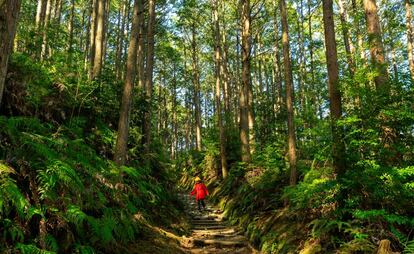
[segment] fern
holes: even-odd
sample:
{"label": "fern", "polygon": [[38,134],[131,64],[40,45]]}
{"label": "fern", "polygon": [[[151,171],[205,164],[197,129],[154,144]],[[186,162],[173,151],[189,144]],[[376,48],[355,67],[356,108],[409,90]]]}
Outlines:
{"label": "fern", "polygon": [[34,245],[28,244],[28,245],[20,243],[19,242],[16,246],[15,250],[18,251],[20,251],[21,254],[55,254],[57,253],[53,251],[49,251],[40,249]]}
{"label": "fern", "polygon": [[58,242],[57,241],[51,234],[47,234],[45,238],[46,245],[48,248],[49,249],[53,251],[54,252],[58,252],[59,248]]}
{"label": "fern", "polygon": [[394,223],[401,225],[409,225],[411,221],[409,217],[389,213],[383,209],[377,210],[373,209],[371,210],[365,210],[367,211],[361,210],[356,210],[353,214],[356,218],[366,220],[375,219],[379,219],[379,218],[384,220],[391,224]]}
{"label": "fern", "polygon": [[404,245],[404,249],[403,254],[414,254],[414,240],[412,240],[408,242]]}
{"label": "fern", "polygon": [[66,163],[58,160],[55,160],[48,166],[46,170],[39,171],[38,175],[38,179],[40,183],[39,191],[43,200],[47,197],[54,197],[56,192],[56,186],[58,183],[78,192],[83,190],[84,188],[83,184],[76,172],[72,167]]}
{"label": "fern", "polygon": [[3,232],[4,236],[8,236],[10,237],[12,241],[23,241],[24,239],[24,235],[23,230],[20,225],[11,220],[6,218],[6,219],[3,220]]}
{"label": "fern", "polygon": [[73,205],[69,205],[66,212],[65,217],[71,222],[78,225],[83,223],[87,216],[78,206]]}
{"label": "fern", "polygon": [[[24,196],[20,191],[13,179],[8,176],[13,173],[14,173],[13,169],[0,162],[0,216],[2,212],[5,204],[6,206],[9,201],[18,212],[19,216],[23,218],[26,210],[29,206],[29,203]],[[9,207],[5,207],[6,211],[10,209]]]}
{"label": "fern", "polygon": [[82,254],[95,254],[95,250],[90,246],[78,245],[80,244],[76,245],[74,250],[75,252],[73,253]]}
{"label": "fern", "polygon": [[94,241],[100,241],[104,246],[113,240],[114,240],[113,235],[113,230],[117,222],[113,217],[108,218],[108,217],[100,219],[97,219],[93,217],[88,217],[88,222],[90,227],[93,234]]}
{"label": "fern", "polygon": [[352,241],[342,244],[338,252],[337,251],[338,254],[357,253],[372,253],[375,251],[376,247],[374,244],[367,239],[353,239]]}
{"label": "fern", "polygon": [[[22,132],[26,131],[42,133],[46,131],[47,129],[44,124],[42,124],[38,118],[22,117],[12,117],[8,119],[7,124],[7,129],[9,133],[10,134],[14,133],[18,133],[18,131]],[[17,136],[19,135],[15,135],[13,136]]]}
{"label": "fern", "polygon": [[348,223],[343,221],[327,219],[315,219],[317,220],[313,220],[310,224],[311,227],[312,225],[312,235],[314,238],[318,238],[322,235],[326,234],[335,230],[344,231],[346,231],[352,226]]}
{"label": "fern", "polygon": [[30,207],[29,207],[26,213],[26,219],[29,220],[36,214],[39,215],[44,218],[44,212],[39,208],[32,206]]}

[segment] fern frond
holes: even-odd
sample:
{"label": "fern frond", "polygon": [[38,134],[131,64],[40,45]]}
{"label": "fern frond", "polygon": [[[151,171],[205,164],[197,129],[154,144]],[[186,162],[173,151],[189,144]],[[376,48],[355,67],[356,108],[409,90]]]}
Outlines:
{"label": "fern frond", "polygon": [[47,234],[45,238],[45,240],[47,248],[54,252],[58,252],[59,248],[58,242],[57,241],[51,234]]}
{"label": "fern frond", "polygon": [[70,165],[62,161],[58,160],[54,160],[45,170],[39,170],[37,178],[40,184],[39,187],[39,192],[44,200],[46,197],[50,198],[54,198],[56,193],[55,189],[58,183],[69,188],[76,192],[81,192],[84,188],[83,184],[76,172]]}
{"label": "fern frond", "polygon": [[410,241],[405,244],[405,248],[404,249],[403,254],[414,254],[414,240],[412,240]]}
{"label": "fern frond", "polygon": [[24,235],[23,230],[19,224],[14,221],[11,220],[7,218],[5,219],[3,219],[3,227],[2,232],[5,237],[9,236],[12,240],[13,241],[23,241],[24,239]]}
{"label": "fern frond", "polygon": [[75,246],[75,253],[82,254],[95,254],[95,250],[90,246],[79,245],[79,244]]}
{"label": "fern frond", "polygon": [[16,246],[15,250],[22,254],[56,254],[56,252],[51,251],[43,250],[39,248],[34,245],[28,244],[28,245],[20,243],[19,242]]}
{"label": "fern frond", "polygon": [[75,225],[78,231],[79,232],[80,232],[83,226],[83,222],[87,219],[87,215],[80,209],[80,207],[73,205],[69,205],[64,215],[67,220]]}
{"label": "fern frond", "polygon": [[24,218],[25,212],[28,207],[29,207],[29,203],[24,196],[20,191],[20,190],[15,183],[14,180],[8,177],[5,177],[0,179],[0,209],[4,204],[8,203],[4,201],[9,201],[16,209],[16,210],[21,218]]}

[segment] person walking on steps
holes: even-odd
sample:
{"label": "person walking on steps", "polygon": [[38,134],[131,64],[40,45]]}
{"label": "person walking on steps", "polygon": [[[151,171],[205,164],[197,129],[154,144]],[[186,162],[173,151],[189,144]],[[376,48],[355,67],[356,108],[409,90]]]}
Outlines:
{"label": "person walking on steps", "polygon": [[209,195],[209,193],[206,187],[199,177],[197,176],[195,179],[195,185],[191,193],[191,195],[195,195],[196,200],[198,205],[198,209],[201,213],[201,204],[203,207],[204,210],[205,208],[205,203],[204,201],[205,197]]}

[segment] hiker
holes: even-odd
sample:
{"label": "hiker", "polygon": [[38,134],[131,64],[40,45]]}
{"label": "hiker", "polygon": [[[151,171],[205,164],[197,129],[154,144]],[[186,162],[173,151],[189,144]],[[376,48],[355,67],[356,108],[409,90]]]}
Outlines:
{"label": "hiker", "polygon": [[195,195],[196,197],[197,202],[198,206],[198,209],[201,213],[201,206],[202,204],[204,210],[205,208],[205,203],[204,201],[205,197],[209,195],[209,193],[206,187],[199,177],[198,176],[195,178],[195,182],[196,182],[194,187],[193,190],[190,195]]}

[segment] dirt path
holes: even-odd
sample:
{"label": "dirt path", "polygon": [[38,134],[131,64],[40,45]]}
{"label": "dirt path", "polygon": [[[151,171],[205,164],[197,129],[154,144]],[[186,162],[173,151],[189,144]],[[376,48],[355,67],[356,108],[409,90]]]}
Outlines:
{"label": "dirt path", "polygon": [[180,197],[186,205],[186,208],[191,218],[192,230],[191,236],[184,238],[182,242],[183,247],[187,249],[189,253],[206,254],[228,254],[232,253],[247,254],[260,253],[251,247],[246,237],[242,233],[241,231],[234,227],[228,225],[224,219],[223,221],[223,215],[221,211],[213,207],[208,203],[206,211],[199,212],[195,200],[187,194],[181,194]]}

